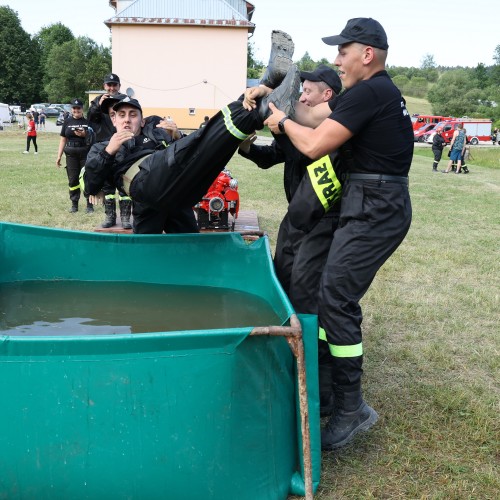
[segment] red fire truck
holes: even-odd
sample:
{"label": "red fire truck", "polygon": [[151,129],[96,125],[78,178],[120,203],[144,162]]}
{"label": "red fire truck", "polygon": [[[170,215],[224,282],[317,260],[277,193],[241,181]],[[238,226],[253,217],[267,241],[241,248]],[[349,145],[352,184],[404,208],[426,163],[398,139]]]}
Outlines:
{"label": "red fire truck", "polygon": [[444,121],[453,119],[452,117],[448,117],[437,115],[427,115],[413,114],[411,118],[413,126],[413,130],[415,131],[419,129],[426,124],[432,123],[436,123]]}
{"label": "red fire truck", "polygon": [[442,135],[446,142],[446,143],[450,143],[458,124],[463,123],[468,141],[471,145],[476,145],[480,142],[487,142],[491,141],[491,133],[492,121],[488,119],[475,119],[464,117],[441,122],[437,124],[435,129],[425,138],[425,142],[432,143],[435,131],[438,127],[442,129]]}

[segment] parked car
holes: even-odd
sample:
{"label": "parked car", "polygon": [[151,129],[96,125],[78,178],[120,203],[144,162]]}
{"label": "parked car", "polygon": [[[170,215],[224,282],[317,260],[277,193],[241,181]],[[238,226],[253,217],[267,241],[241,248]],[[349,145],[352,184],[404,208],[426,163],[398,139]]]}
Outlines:
{"label": "parked car", "polygon": [[34,103],[36,104],[32,104],[26,112],[27,113],[34,109],[35,110],[38,112],[39,112],[43,109],[44,109],[50,105],[50,103]]}
{"label": "parked car", "polygon": [[67,112],[63,111],[61,111],[56,121],[56,125],[61,127],[65,119],[68,114]]}
{"label": "parked car", "polygon": [[424,142],[424,137],[428,134],[433,130],[434,130],[437,124],[435,123],[427,123],[418,129],[414,131],[414,142]]}
{"label": "parked car", "polygon": [[62,112],[62,108],[49,106],[43,109],[44,112],[47,117],[58,117],[61,112]]}

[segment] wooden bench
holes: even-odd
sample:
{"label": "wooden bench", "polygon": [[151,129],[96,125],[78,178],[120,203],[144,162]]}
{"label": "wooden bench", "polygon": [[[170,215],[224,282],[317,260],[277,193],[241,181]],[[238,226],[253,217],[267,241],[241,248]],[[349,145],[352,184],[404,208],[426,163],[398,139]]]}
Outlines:
{"label": "wooden bench", "polygon": [[[255,234],[256,238],[265,235],[260,229],[257,212],[253,211],[240,211],[236,220],[234,232],[238,232],[249,239],[253,239],[251,235]],[[117,216],[117,224],[109,228],[98,227],[93,230],[96,232],[122,234],[132,234],[132,229],[125,229],[121,226],[121,222]],[[202,229],[201,233],[210,232],[227,232],[230,230],[212,229]]]}

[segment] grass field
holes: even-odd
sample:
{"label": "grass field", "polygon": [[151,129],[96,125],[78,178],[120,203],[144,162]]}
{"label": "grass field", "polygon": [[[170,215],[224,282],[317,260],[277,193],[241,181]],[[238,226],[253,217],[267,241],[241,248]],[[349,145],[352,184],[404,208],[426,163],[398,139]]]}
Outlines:
{"label": "grass field", "polygon": [[[499,270],[500,252],[500,147],[477,149],[468,175],[432,174],[429,148],[416,150],[410,176],[410,185],[414,214],[413,223],[406,240],[380,271],[363,301],[365,362],[364,390],[366,399],[379,413],[380,419],[370,432],[358,438],[353,445],[339,451],[323,454],[321,486],[315,497],[319,499],[498,499],[500,490],[499,402],[500,398]],[[21,154],[25,145],[25,136],[14,130],[0,132],[0,220],[81,230],[93,230],[102,219],[102,208],[92,215],[68,213],[69,204],[66,173],[54,167],[59,137],[55,134],[39,133],[39,156]],[[236,154],[228,166],[239,182],[242,210],[257,210],[262,229],[268,232],[273,245],[280,220],[286,210],[281,167],[262,171]]]}

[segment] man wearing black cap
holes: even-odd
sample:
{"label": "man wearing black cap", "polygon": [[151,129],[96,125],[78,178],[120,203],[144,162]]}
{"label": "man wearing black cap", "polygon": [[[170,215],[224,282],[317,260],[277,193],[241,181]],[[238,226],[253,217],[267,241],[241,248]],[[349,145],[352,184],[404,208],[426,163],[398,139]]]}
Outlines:
{"label": "man wearing black cap", "polygon": [[[283,288],[287,294],[296,312],[308,314],[317,314],[317,296],[322,272],[338,220],[339,211],[338,207],[329,211],[311,231],[305,232],[296,228],[291,224],[288,212],[280,224],[274,257],[274,263],[277,276]],[[244,157],[256,163],[259,168],[266,169],[284,162],[284,186],[287,202],[291,202],[311,160],[295,148],[286,135],[276,135],[271,145],[261,146],[253,144],[255,135],[240,145],[239,153]],[[325,65],[319,65],[313,72],[300,72],[302,84],[302,93],[298,101],[312,107],[335,98],[342,91],[342,84],[335,70]],[[331,402],[331,390],[327,391],[324,398],[320,387],[320,401],[323,413]],[[332,385],[328,379],[328,388]],[[320,386],[323,379],[320,375]]]}
{"label": "man wearing black cap", "polygon": [[[330,352],[332,363],[332,381],[336,407],[322,434],[322,449],[334,449],[349,443],[358,432],[367,430],[377,421],[377,413],[364,402],[361,391],[363,350],[361,326],[362,314],[359,302],[368,289],[378,270],[401,243],[409,230],[412,212],[408,186],[408,174],[413,154],[413,137],[411,121],[401,94],[385,70],[388,46],[386,34],[380,23],[370,18],[350,19],[341,34],[323,39],[326,44],[339,46],[335,61],[345,92],[336,100],[335,107],[325,104],[311,108],[297,105],[295,122],[271,105],[273,113],[266,123],[273,133],[285,133],[301,152],[312,158],[319,158],[332,151],[339,150],[343,173],[322,164],[302,181],[309,184],[310,197],[328,209],[328,201],[335,191],[342,192],[340,220],[322,276],[319,298],[320,350]],[[341,187],[336,175],[343,181]],[[250,94],[247,104],[252,105]]]}
{"label": "man wearing black cap", "polygon": [[288,112],[293,114],[293,104],[299,96],[300,79],[298,69],[292,65],[280,86],[260,102],[257,110],[248,111],[243,108],[241,101],[232,102],[212,117],[206,126],[174,141],[158,116],[155,125],[149,127],[142,115],[142,109],[138,101],[127,97],[123,99],[109,99],[102,107],[112,104],[112,120],[116,130],[109,141],[95,144],[89,153],[82,178],[85,192],[98,200],[102,198],[100,192],[104,183],[109,179],[133,199],[134,221],[134,233],[199,232],[196,224],[180,226],[175,226],[179,213],[189,211],[194,218],[192,207],[200,200],[217,176],[227,165],[240,143],[256,130],[263,127],[263,122],[269,115],[269,103],[273,102],[287,108]]}
{"label": "man wearing black cap", "polygon": [[[113,124],[108,114],[103,112],[102,106],[109,97],[116,99],[125,98],[125,94],[120,93],[121,85],[119,75],[112,73],[105,75],[103,80],[104,94],[98,96],[91,102],[87,116],[87,118],[94,129],[96,133],[96,140],[100,142],[108,140],[115,131]],[[116,186],[109,184],[104,186],[105,200],[104,206],[105,212],[105,219],[101,225],[104,229],[116,225]],[[131,199],[122,191],[118,190],[121,223],[123,228],[128,229],[132,227],[130,222],[131,210]]]}
{"label": "man wearing black cap", "polygon": [[[83,102],[77,98],[71,101],[71,114],[65,119],[61,128],[60,136],[60,140],[56,162],[56,166],[60,168],[63,152],[66,157],[66,170],[69,186],[69,197],[72,203],[69,210],[72,214],[78,212],[78,205],[81,193],[79,179],[80,172],[84,166],[90,146],[86,138],[92,133],[89,129],[89,122],[83,117]],[[94,213],[93,205],[89,201],[87,196],[86,213]]]}

